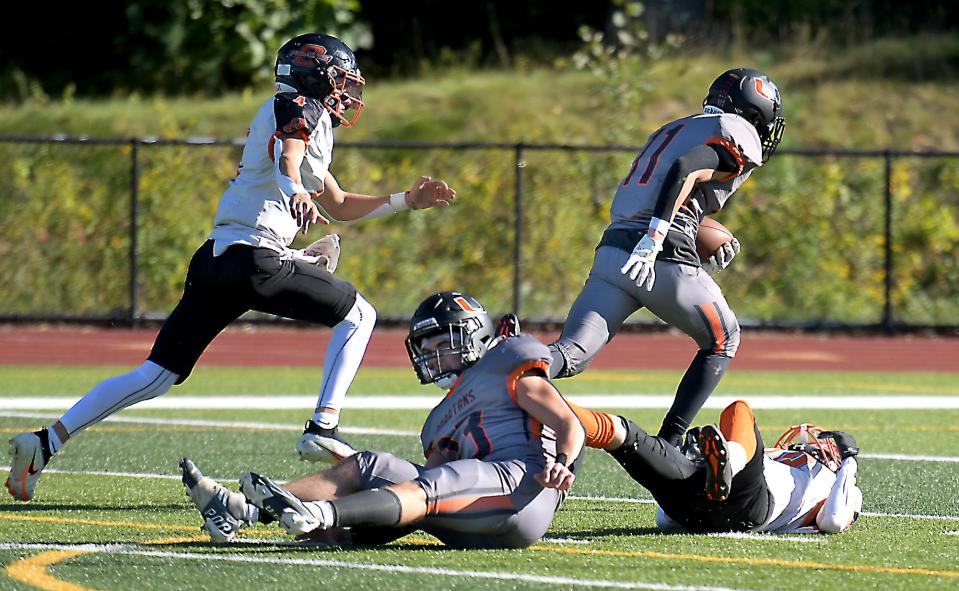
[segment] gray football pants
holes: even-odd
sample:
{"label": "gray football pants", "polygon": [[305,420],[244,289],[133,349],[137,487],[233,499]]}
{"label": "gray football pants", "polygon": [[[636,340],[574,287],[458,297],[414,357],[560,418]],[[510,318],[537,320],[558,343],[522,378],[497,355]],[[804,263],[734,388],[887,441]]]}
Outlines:
{"label": "gray football pants", "polygon": [[738,348],[740,336],[739,326],[717,283],[700,267],[657,260],[655,267],[656,278],[651,292],[637,285],[620,271],[630,253],[606,245],[597,250],[588,280],[569,313],[561,337],[550,345],[552,360],[550,368],[551,377],[566,377],[578,374],[585,369],[591,359],[611,340],[627,318],[640,308],[645,307],[669,324],[683,331],[697,342],[700,349],[691,362],[680,383],[673,402],[664,419],[658,435],[674,446],[679,446],[688,427],[721,379],[726,367]]}
{"label": "gray football pants", "polygon": [[571,308],[559,339],[550,345],[553,355],[550,371],[551,377],[568,377],[582,372],[594,356],[612,339],[629,316],[644,307],[670,325],[682,331],[694,339],[701,350],[729,358],[734,357],[739,345],[740,333],[738,322],[716,282],[702,268],[665,261],[656,261],[655,266],[656,278],[651,292],[637,285],[620,271],[630,254],[615,247],[604,246],[597,249],[591,271],[584,287]]}
{"label": "gray football pants", "polygon": [[545,488],[535,481],[534,475],[543,469],[543,463],[519,460],[487,461],[472,459],[459,460],[428,469],[385,452],[366,451],[354,456],[360,471],[360,485],[363,490],[414,480],[423,488],[427,497],[427,516],[414,526],[437,537],[448,546],[456,548],[524,548],[538,541],[548,530],[554,514],[565,498],[565,494],[555,489]]}

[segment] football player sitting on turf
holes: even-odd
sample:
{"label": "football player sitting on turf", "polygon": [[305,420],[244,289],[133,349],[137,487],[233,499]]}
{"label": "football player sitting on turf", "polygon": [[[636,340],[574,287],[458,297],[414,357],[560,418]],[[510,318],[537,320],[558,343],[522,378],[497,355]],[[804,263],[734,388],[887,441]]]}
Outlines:
{"label": "football player sitting on turf", "polygon": [[550,356],[548,348],[530,335],[513,336],[515,317],[505,317],[498,337],[486,311],[474,298],[457,292],[443,292],[425,299],[412,317],[407,343],[408,354],[421,383],[433,383],[449,391],[429,415],[420,433],[426,465],[417,465],[386,452],[367,451],[355,454],[329,470],[279,485],[267,477],[247,471],[240,479],[241,493],[235,493],[201,474],[192,461],[182,459],[183,482],[214,541],[229,541],[244,524],[277,521],[288,533],[340,544],[384,543],[420,528],[452,547],[526,547],[542,538],[574,481],[574,463],[582,451],[585,433],[576,415],[546,377]]}
{"label": "football player sitting on turf", "polygon": [[352,127],[363,108],[362,93],[365,83],[351,49],[337,38],[312,32],[291,39],[279,49],[275,68],[277,93],[264,101],[251,123],[237,175],[222,195],[210,235],[193,256],[187,272],[182,298],[164,323],[146,360],[137,369],[99,383],[50,427],[22,433],[10,439],[11,470],[5,486],[16,500],[31,501],[40,472],[65,443],[82,431],[126,407],[160,396],[187,379],[204,350],[225,327],[251,309],[332,328],[316,407],[296,447],[301,459],[334,463],[355,451],[338,436],[339,410],[361,362],[376,321],[376,311],[351,283],[333,275],[340,251],[335,234],[299,250],[289,248],[299,230],[305,235],[311,223],[328,223],[313,199],[323,208],[323,214],[344,221],[369,219],[406,210],[448,205],[456,194],[445,182],[421,176],[408,191],[386,196],[373,196],[344,191],[330,172],[335,126]]}
{"label": "football player sitting on turf", "polygon": [[655,523],[664,530],[696,532],[744,531],[786,533],[838,533],[850,527],[862,510],[862,491],[856,486],[858,449],[852,435],[839,431],[823,431],[812,425],[800,425],[787,430],[772,449],[765,449],[750,407],[744,401],[735,401],[722,412],[719,426],[709,425],[687,432],[685,454],[661,437],[650,435],[628,419],[573,406],[587,430],[587,445],[607,450],[639,484],[648,489],[659,506]]}

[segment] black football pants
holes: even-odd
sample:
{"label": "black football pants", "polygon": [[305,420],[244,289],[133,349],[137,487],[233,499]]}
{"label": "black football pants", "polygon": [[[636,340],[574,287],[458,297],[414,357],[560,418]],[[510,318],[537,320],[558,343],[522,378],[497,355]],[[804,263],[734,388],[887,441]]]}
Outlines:
{"label": "black football pants", "polygon": [[764,447],[758,428],[754,425],[757,447],[753,456],[742,470],[734,476],[729,497],[723,502],[708,501],[705,496],[706,466],[703,461],[693,461],[663,438],[650,435],[629,420],[626,444],[610,454],[623,466],[633,479],[649,491],[666,515],[691,532],[747,531],[764,523],[772,506],[763,471]]}
{"label": "black football pants", "polygon": [[273,250],[234,244],[218,257],[213,256],[213,240],[208,240],[196,251],[190,263],[181,299],[160,330],[148,359],[180,376],[177,383],[182,383],[189,375],[203,351],[224,328],[245,312],[253,310],[332,327],[344,319],[356,301],[357,289],[351,284],[335,277],[324,269],[301,260],[285,257]]}

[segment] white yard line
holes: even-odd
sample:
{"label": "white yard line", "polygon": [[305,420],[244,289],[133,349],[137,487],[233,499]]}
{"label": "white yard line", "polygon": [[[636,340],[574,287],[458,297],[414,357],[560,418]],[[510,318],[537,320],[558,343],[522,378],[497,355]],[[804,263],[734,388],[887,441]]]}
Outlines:
{"label": "white yard line", "polygon": [[824,543],[828,541],[827,537],[822,535],[796,534],[798,535],[778,534],[736,532],[724,532],[722,533],[714,533],[704,534],[708,537],[715,537],[751,541],[771,541],[805,543]]}
{"label": "white yard line", "polygon": [[203,562],[218,561],[225,562],[304,566],[398,573],[505,581],[515,581],[527,583],[537,583],[562,587],[567,586],[620,589],[637,589],[671,591],[737,591],[726,587],[675,585],[662,583],[631,582],[601,579],[580,579],[576,578],[489,571],[462,570],[445,568],[408,566],[400,564],[374,564],[322,559],[260,557],[207,553],[179,552],[143,550],[131,545],[98,545],[92,544],[70,545],[0,543],[0,550],[49,550],[91,552],[102,552],[111,555],[126,555],[176,559],[198,560]]}
{"label": "white yard line", "polygon": [[[113,416],[105,419],[105,422],[181,426],[193,426],[230,429],[244,429],[301,432],[302,426],[282,423],[271,423],[240,421],[227,421],[192,419],[166,419],[151,417]],[[859,456],[864,459],[873,459],[901,461],[959,463],[959,456],[936,456],[874,453],[864,453]],[[419,437],[419,433],[415,431],[343,426],[340,430],[343,434],[378,435],[408,437]],[[59,418],[57,415],[48,413],[6,412],[0,411],[0,418],[23,418],[43,420]]]}
{"label": "white yard line", "polygon": [[[300,424],[255,422],[243,421],[228,421],[193,419],[168,419],[149,417],[119,416],[110,416],[104,422],[144,424],[179,426],[194,426],[218,428],[302,432],[304,427]],[[351,434],[401,436],[419,437],[419,432],[402,430],[343,426],[339,429],[342,433]],[[47,413],[11,412],[0,411],[0,417],[39,419],[58,419],[59,415]]]}
{"label": "white yard line", "polygon": [[[751,394],[712,396],[706,401],[705,408],[722,409],[735,400],[744,399],[755,409],[844,409],[857,410],[880,409],[959,409],[959,396],[877,396],[796,395],[792,396]],[[300,409],[312,409],[316,402],[315,396],[288,395],[273,395],[267,396],[247,395],[173,396],[161,397],[136,404],[138,409],[281,410]],[[673,395],[607,394],[572,394],[567,397],[574,402],[583,406],[598,408],[668,408],[673,402]],[[423,410],[433,408],[440,400],[439,396],[404,395],[376,395],[347,397],[343,406],[347,409],[402,410]],[[0,397],[0,410],[52,409],[65,410],[78,400],[77,396],[56,396]]]}

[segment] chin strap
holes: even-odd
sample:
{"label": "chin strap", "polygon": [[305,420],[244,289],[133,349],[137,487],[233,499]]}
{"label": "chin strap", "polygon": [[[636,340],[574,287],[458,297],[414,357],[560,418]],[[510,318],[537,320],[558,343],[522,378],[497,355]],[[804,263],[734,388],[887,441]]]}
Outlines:
{"label": "chin strap", "polygon": [[446,391],[453,387],[459,377],[458,373],[452,373],[437,379],[434,383],[436,386],[445,391]]}

